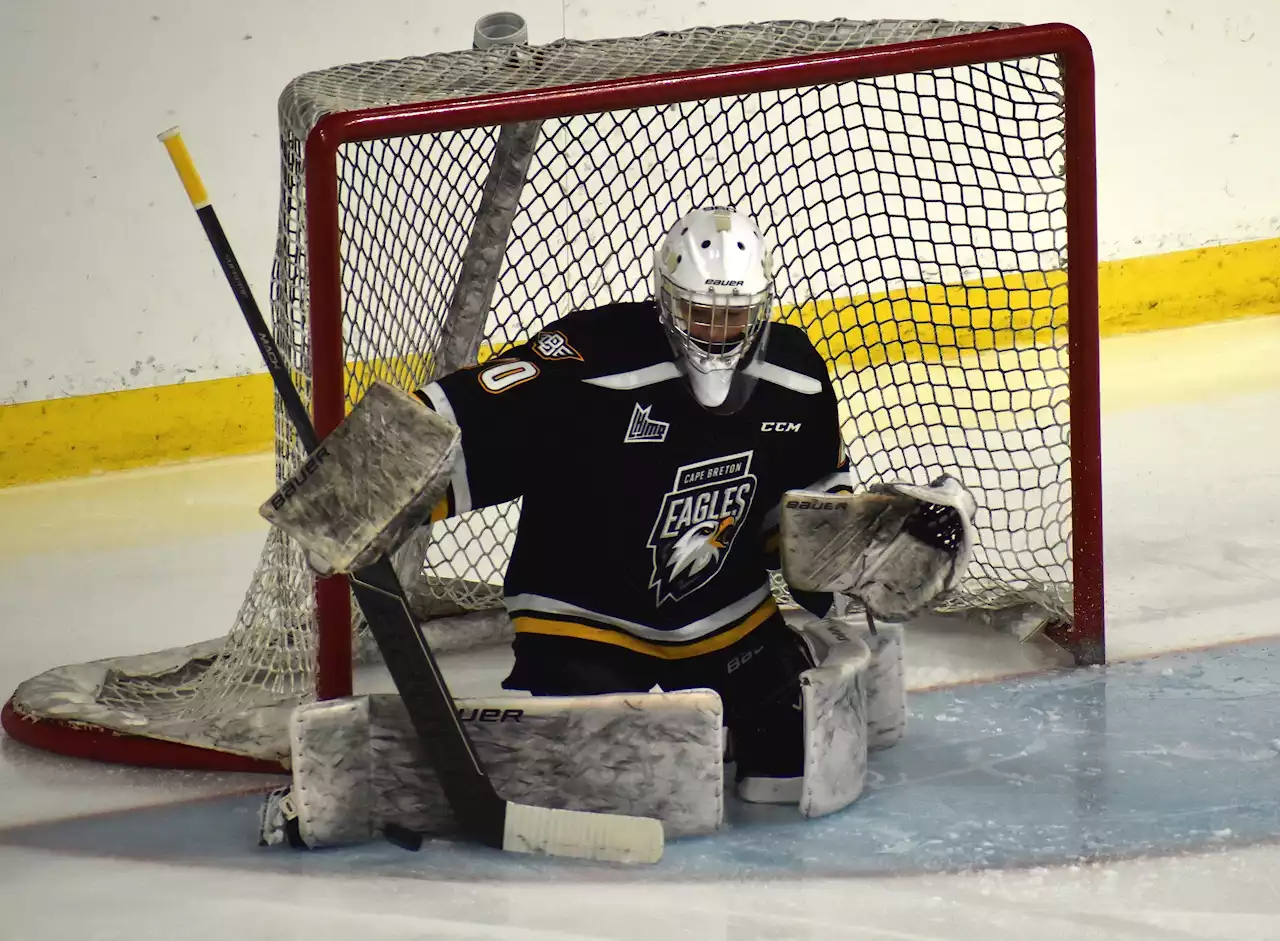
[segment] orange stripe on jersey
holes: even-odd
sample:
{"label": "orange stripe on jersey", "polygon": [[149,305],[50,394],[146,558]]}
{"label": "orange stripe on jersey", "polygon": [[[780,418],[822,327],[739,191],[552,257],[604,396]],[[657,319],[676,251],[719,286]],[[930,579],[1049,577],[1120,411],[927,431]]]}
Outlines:
{"label": "orange stripe on jersey", "polygon": [[681,645],[663,645],[640,639],[620,631],[581,623],[528,616],[513,617],[514,630],[518,633],[524,633],[574,637],[615,645],[643,654],[662,659],[685,659],[721,650],[746,636],[778,611],[775,601],[770,597],[735,627],[697,641]]}

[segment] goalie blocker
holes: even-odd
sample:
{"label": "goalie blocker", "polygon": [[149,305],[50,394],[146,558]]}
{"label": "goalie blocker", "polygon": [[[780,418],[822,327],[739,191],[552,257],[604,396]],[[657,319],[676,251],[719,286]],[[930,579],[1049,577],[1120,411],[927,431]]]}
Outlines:
{"label": "goalie blocker", "polygon": [[957,584],[966,567],[977,539],[973,521],[977,506],[970,492],[956,478],[943,474],[926,487],[902,483],[875,484],[863,493],[835,494],[803,490],[788,491],[783,498],[780,522],[780,551],[782,570],[789,587],[805,591],[836,591],[856,597],[875,618],[892,621],[909,619]]}
{"label": "goalie blocker", "polygon": [[350,573],[395,550],[415,529],[425,523],[446,492],[450,472],[460,453],[461,439],[459,428],[426,406],[416,397],[380,380],[375,382],[346,418],[309,456],[307,462],[260,507],[261,516],[294,538],[306,552],[310,566],[321,574]]}

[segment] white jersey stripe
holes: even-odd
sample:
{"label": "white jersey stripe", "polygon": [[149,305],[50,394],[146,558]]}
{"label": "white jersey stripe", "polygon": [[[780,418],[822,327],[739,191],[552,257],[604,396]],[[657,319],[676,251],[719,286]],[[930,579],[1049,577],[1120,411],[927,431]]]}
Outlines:
{"label": "white jersey stripe", "polygon": [[847,469],[837,471],[817,481],[805,489],[826,492],[830,492],[839,487],[854,489],[854,481],[851,470]]}
{"label": "white jersey stripe", "polygon": [[586,618],[615,627],[633,636],[646,640],[684,642],[697,640],[745,617],[770,596],[770,586],[766,583],[754,592],[713,614],[672,630],[659,630],[634,622],[593,611],[552,598],[530,593],[509,596],[505,600],[506,609],[513,614],[517,611]]}
{"label": "white jersey stripe", "polygon": [[664,362],[636,370],[581,380],[585,383],[604,388],[619,390],[627,390],[636,389],[655,384],[675,378],[680,378],[681,374],[674,362]]}
{"label": "white jersey stripe", "polygon": [[822,388],[820,381],[804,374],[769,362],[758,362],[754,361],[743,367],[743,372],[764,381],[807,395],[818,394]]}
{"label": "white jersey stripe", "polygon": [[[450,480],[454,497],[454,513],[466,512],[472,509],[470,490],[464,451],[460,450]],[[439,383],[433,382],[419,390],[429,401],[438,414],[457,425],[457,419],[452,406]]]}

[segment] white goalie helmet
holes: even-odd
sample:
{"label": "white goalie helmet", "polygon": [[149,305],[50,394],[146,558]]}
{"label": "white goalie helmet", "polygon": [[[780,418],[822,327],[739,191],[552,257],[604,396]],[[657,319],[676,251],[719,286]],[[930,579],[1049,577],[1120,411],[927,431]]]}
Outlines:
{"label": "white goalie helmet", "polygon": [[746,401],[755,382],[746,370],[762,350],[770,319],[773,294],[773,250],[751,217],[727,207],[698,208],[681,218],[665,235],[656,252],[654,262],[654,293],[663,323],[681,369],[699,403],[716,411],[734,411]]}

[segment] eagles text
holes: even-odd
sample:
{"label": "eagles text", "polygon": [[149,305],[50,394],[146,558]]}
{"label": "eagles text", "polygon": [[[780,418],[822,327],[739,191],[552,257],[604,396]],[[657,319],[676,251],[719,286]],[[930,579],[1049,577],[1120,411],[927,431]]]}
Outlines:
{"label": "eagles text", "polygon": [[668,502],[667,513],[660,534],[662,538],[673,538],[690,527],[709,519],[731,517],[735,520],[741,520],[746,511],[746,499],[752,486],[749,482],[721,490],[705,491],[686,497],[676,497]]}

